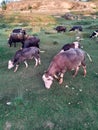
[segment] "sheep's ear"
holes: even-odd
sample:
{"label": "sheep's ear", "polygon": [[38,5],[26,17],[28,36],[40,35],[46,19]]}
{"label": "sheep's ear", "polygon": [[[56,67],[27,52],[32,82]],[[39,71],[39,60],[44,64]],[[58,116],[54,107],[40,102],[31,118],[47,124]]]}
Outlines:
{"label": "sheep's ear", "polygon": [[8,62],[10,65],[11,61],[11,60],[9,60]]}
{"label": "sheep's ear", "polygon": [[8,62],[9,63],[13,63],[10,59]]}
{"label": "sheep's ear", "polygon": [[10,60],[7,62],[12,63],[12,61]]}

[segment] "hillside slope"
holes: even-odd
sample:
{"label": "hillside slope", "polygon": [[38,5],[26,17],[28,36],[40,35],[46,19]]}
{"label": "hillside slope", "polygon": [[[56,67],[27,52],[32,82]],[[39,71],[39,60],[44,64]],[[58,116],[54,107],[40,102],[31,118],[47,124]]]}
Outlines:
{"label": "hillside slope", "polygon": [[22,11],[29,11],[41,13],[51,13],[49,14],[61,13],[68,12],[72,10],[77,11],[83,10],[84,11],[92,12],[96,10],[97,8],[96,4],[93,2],[77,2],[69,0],[61,0],[63,1],[59,0],[27,0],[29,1],[21,0],[23,1],[9,3],[7,6],[7,10],[10,11],[19,11],[17,10]]}

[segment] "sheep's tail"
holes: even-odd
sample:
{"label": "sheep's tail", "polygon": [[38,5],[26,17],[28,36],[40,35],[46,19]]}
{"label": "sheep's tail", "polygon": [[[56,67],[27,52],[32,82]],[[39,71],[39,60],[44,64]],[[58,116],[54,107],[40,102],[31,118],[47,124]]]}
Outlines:
{"label": "sheep's tail", "polygon": [[91,63],[92,61],[92,59],[90,55],[86,52],[87,55],[90,61]]}

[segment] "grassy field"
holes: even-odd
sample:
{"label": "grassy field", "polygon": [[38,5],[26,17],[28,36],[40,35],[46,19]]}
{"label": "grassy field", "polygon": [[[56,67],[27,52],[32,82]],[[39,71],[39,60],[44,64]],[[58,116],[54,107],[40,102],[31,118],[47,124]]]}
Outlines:
{"label": "grassy field", "polygon": [[[54,22],[47,21],[47,25],[42,24],[38,24],[34,26],[26,20],[24,25],[22,20],[21,22],[13,20],[17,17],[11,17],[11,18],[1,17],[0,26],[0,130],[98,130],[98,39],[89,39],[89,35],[96,29],[98,29],[98,19],[93,20],[90,17],[83,19],[80,21],[72,20],[74,21],[65,20],[62,18],[54,18],[49,16]],[[54,55],[58,53],[62,46],[67,43],[75,41],[75,32],[68,32],[68,30],[74,25],[83,25],[83,33],[82,31],[83,41],[82,39],[81,44],[84,50],[88,52],[91,56],[93,60],[92,64],[87,57],[86,59],[87,69],[87,75],[84,79],[83,75],[83,71],[81,68],[76,78],[72,78],[72,72],[67,72],[64,76],[64,81],[62,85],[59,85],[57,81],[54,81],[51,88],[48,91],[44,86],[44,84],[42,80],[42,76],[44,72],[48,67]],[[21,44],[19,43],[15,49],[14,47],[8,48],[7,41],[9,34],[13,28],[17,28],[18,27],[22,27],[27,29],[27,33],[31,35],[33,34],[38,36],[41,40],[40,45],[41,50],[45,50],[45,53],[41,53],[41,60],[42,64],[36,68],[34,68],[34,61],[29,61],[29,67],[26,69],[23,63],[20,65],[18,71],[14,74],[13,69],[9,70],[7,68],[8,60],[12,58],[16,51],[20,48]],[[53,27],[57,25],[62,25],[60,24],[67,26],[67,32],[61,33],[54,33]]]}

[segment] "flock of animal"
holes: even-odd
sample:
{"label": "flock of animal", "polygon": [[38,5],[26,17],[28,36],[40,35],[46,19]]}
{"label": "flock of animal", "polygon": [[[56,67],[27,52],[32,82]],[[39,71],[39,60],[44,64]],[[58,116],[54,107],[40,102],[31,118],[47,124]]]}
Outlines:
{"label": "flock of animal", "polygon": [[[80,66],[84,67],[83,68],[84,74],[85,77],[86,75],[86,71],[85,54],[86,52],[82,50],[79,42],[77,41],[75,42],[66,44],[62,47],[60,52],[56,55],[53,58],[47,70],[43,75],[42,78],[44,82],[46,88],[48,89],[50,88],[52,84],[54,79],[57,79],[59,82],[59,84],[62,84],[63,80],[64,74],[67,70],[75,70],[75,72],[73,76],[74,77],[76,76],[79,70]],[[33,59],[34,57],[36,64],[35,62],[35,67],[41,64],[40,53],[40,49],[39,44],[40,40],[38,37],[27,35],[26,31],[23,29],[14,29],[11,33],[8,40],[8,43],[10,47],[14,44],[14,47],[16,47],[16,43],[19,42],[23,43],[22,44],[22,48],[19,50],[17,50],[14,56],[11,60],[8,61],[8,69],[15,67],[14,72],[16,72],[18,68],[20,63],[23,61],[27,69],[28,65],[27,60],[29,59]],[[66,27],[64,26],[58,26],[55,28],[58,33],[60,32],[64,32],[66,31]],[[76,31],[74,30],[82,31],[82,27],[80,26],[74,26],[68,31]],[[95,30],[90,36],[90,38],[97,37],[98,33],[98,30]]]}

